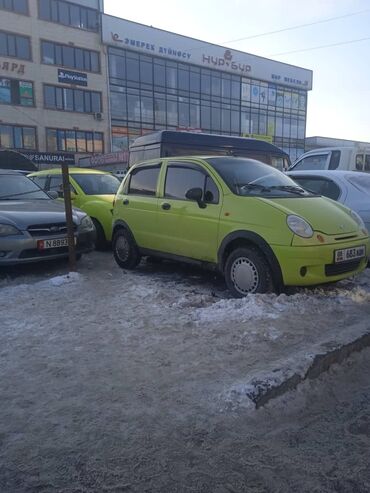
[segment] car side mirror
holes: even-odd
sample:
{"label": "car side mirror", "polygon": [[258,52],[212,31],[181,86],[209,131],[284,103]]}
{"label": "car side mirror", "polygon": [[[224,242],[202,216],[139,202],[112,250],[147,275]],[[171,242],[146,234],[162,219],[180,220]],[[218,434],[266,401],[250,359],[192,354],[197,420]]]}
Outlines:
{"label": "car side mirror", "polygon": [[50,191],[48,192],[47,192],[51,199],[55,200],[59,198],[59,195],[57,191]]}
{"label": "car side mirror", "polygon": [[77,198],[77,194],[73,191],[71,189],[70,194],[71,200],[73,200]]}
{"label": "car side mirror", "polygon": [[195,201],[197,202],[199,207],[201,208],[205,208],[206,206],[205,202],[202,200],[203,194],[203,190],[200,188],[192,188],[187,191],[185,195],[186,199],[190,200]]}

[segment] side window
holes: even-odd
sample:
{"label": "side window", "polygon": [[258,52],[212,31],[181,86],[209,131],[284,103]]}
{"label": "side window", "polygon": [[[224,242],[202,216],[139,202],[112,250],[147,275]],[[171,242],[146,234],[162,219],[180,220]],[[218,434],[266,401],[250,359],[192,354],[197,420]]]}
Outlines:
{"label": "side window", "polygon": [[204,195],[204,199],[206,203],[210,203],[217,204],[219,201],[219,192],[217,187],[215,183],[211,177],[207,176],[206,179],[205,191]]}
{"label": "side window", "polygon": [[50,176],[49,189],[51,191],[63,192],[63,180],[61,175]]}
{"label": "side window", "polygon": [[167,170],[164,195],[168,198],[186,200],[186,194],[189,189],[196,188],[201,188],[204,192],[206,176],[203,170],[190,167],[178,165],[169,165]]}
{"label": "side window", "polygon": [[328,154],[321,154],[319,155],[314,155],[308,156],[302,159],[295,165],[293,169],[296,170],[308,170],[312,169],[317,170],[323,170],[327,168],[326,166],[328,157]]}
{"label": "side window", "polygon": [[34,177],[30,177],[38,186],[44,190],[46,189],[46,186],[47,176],[32,176]]}
{"label": "side window", "polygon": [[362,154],[357,154],[356,157],[356,170],[361,171],[363,170],[364,160],[364,155]]}
{"label": "side window", "polygon": [[365,166],[364,170],[368,172],[370,172],[370,154],[366,154],[365,159]]}
{"label": "side window", "polygon": [[128,187],[128,194],[142,195],[149,196],[155,196],[156,194],[158,178],[160,170],[160,164],[155,166],[139,167],[133,170],[130,175],[130,179]]}
{"label": "side window", "polygon": [[329,168],[331,170],[337,169],[339,165],[341,153],[340,151],[332,151],[330,159]]}

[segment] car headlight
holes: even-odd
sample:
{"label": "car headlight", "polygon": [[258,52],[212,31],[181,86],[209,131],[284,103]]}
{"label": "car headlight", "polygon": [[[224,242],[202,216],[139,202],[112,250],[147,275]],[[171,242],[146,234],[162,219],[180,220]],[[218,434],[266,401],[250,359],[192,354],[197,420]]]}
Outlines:
{"label": "car headlight", "polygon": [[94,225],[90,217],[89,216],[85,216],[81,221],[80,226],[80,231],[90,231],[94,229]]}
{"label": "car headlight", "polygon": [[311,238],[313,235],[313,230],[309,223],[301,217],[293,215],[289,215],[287,218],[287,224],[290,230],[295,234],[303,238]]}
{"label": "car headlight", "polygon": [[20,235],[22,234],[20,230],[15,227],[11,225],[4,224],[0,224],[0,237],[2,237],[14,235]]}
{"label": "car headlight", "polygon": [[352,210],[349,211],[351,216],[355,221],[359,227],[359,228],[364,229],[366,229],[365,223],[364,222],[360,215],[356,212]]}

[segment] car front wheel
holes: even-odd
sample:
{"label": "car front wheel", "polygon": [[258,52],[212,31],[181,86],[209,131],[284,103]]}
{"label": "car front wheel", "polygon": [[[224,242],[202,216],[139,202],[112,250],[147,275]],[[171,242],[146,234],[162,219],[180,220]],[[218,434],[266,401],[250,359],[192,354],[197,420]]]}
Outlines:
{"label": "car front wheel", "polygon": [[270,269],[264,257],[257,248],[250,247],[240,247],[231,252],[226,261],[224,273],[227,286],[233,296],[241,298],[251,293],[266,293],[272,289],[272,281]]}
{"label": "car front wheel", "polygon": [[141,259],[137,246],[130,232],[123,228],[119,228],[121,229],[116,230],[113,236],[112,246],[114,257],[117,263],[121,268],[128,269],[134,269],[139,263]]}

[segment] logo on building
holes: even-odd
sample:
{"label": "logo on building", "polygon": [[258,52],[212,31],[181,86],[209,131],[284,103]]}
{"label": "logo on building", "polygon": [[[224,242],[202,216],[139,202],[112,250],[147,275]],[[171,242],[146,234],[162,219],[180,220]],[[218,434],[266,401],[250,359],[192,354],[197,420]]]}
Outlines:
{"label": "logo on building", "polygon": [[228,68],[236,72],[241,73],[249,73],[252,69],[250,65],[246,64],[234,59],[233,55],[231,50],[227,49],[224,53],[223,57],[218,57],[202,54],[202,60],[203,64],[207,64],[211,66]]}

